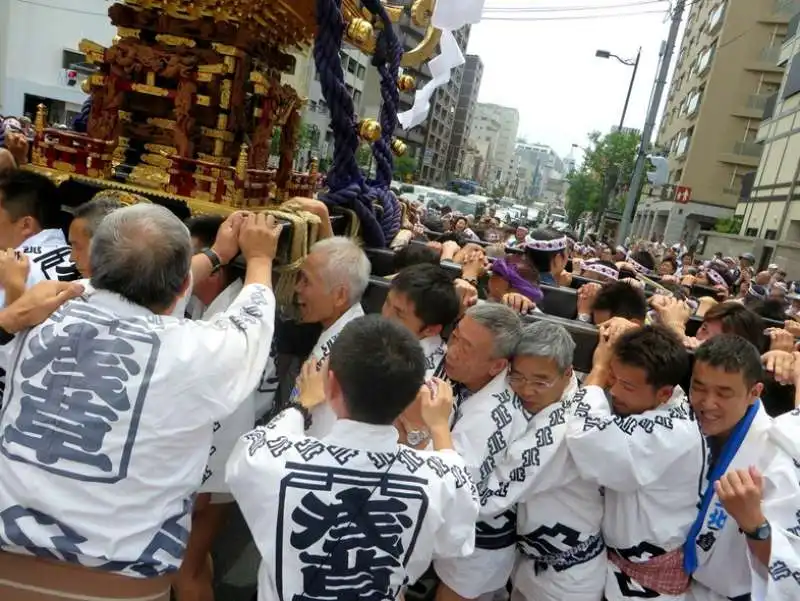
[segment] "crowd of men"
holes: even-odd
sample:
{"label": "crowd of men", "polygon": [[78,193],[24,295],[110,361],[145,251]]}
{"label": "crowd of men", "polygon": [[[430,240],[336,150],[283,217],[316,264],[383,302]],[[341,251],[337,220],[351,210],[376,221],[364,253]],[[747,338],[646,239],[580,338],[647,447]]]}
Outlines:
{"label": "crowd of men", "polygon": [[[4,307],[0,312],[5,388],[0,415],[0,600],[213,601],[214,568],[208,556],[236,504],[260,554],[258,600],[313,601],[397,599],[559,601],[800,599],[800,409],[793,409],[800,372],[793,315],[783,298],[751,298],[758,276],[723,259],[696,266],[690,255],[686,274],[661,273],[651,249],[578,245],[550,229],[528,232],[516,249],[484,246],[455,234],[443,239],[410,224],[411,241],[399,253],[380,314],[366,314],[362,302],[371,283],[371,260],[353,240],[325,234],[304,259],[295,286],[297,320],[318,327],[296,370],[285,364],[293,339],[271,287],[280,226],[270,215],[239,212],[224,219],[200,216],[184,223],[167,209],[144,201],[127,207],[105,192],[75,211],[66,236],[59,227],[58,189],[44,177],[13,168],[0,181],[0,263]],[[597,330],[594,358],[579,377],[571,324],[547,316],[554,294],[578,281],[574,327]],[[328,221],[327,208],[313,199],[294,199],[296,204]],[[704,323],[694,336],[687,335],[687,323],[698,314]],[[790,390],[789,406],[768,391]],[[709,289],[713,298],[696,297],[696,289]]]}

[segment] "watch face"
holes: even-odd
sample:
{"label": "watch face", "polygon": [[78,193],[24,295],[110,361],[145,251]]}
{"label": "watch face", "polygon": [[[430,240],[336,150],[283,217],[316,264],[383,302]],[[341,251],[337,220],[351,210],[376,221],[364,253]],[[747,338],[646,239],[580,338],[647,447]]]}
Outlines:
{"label": "watch face", "polygon": [[769,539],[771,535],[771,528],[770,523],[766,522],[760,526],[753,532],[747,534],[750,538],[755,540],[764,541]]}

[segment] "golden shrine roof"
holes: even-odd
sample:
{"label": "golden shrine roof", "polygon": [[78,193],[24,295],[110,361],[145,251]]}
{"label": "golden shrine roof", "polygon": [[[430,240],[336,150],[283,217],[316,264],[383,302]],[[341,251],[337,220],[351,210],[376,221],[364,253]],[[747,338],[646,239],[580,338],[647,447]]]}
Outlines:
{"label": "golden shrine roof", "polygon": [[210,17],[216,20],[261,26],[253,29],[262,32],[264,38],[273,37],[276,29],[285,31],[296,44],[310,41],[316,29],[315,10],[315,0],[121,0],[122,3],[136,8],[160,10],[173,17],[188,20]]}

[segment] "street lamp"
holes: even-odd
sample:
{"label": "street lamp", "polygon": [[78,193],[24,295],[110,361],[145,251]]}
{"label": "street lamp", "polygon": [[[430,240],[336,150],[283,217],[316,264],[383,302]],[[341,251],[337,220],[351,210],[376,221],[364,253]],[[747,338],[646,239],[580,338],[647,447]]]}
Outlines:
{"label": "street lamp", "polygon": [[637,72],[641,53],[641,47],[640,47],[635,60],[627,60],[605,50],[597,50],[595,57],[606,59],[613,58],[622,64],[633,67],[633,71],[630,82],[619,126],[619,130],[621,133],[623,127],[629,103]]}

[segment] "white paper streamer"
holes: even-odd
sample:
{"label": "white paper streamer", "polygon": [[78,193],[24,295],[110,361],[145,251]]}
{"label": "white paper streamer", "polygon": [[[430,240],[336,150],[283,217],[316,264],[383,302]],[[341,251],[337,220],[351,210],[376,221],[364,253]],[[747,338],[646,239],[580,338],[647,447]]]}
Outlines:
{"label": "white paper streamer", "polygon": [[452,32],[470,24],[479,23],[485,0],[437,0],[432,17],[432,26],[441,30],[440,53],[428,63],[432,79],[415,94],[414,104],[411,109],[398,115],[399,121],[404,130],[408,130],[423,123],[429,114],[431,98],[436,90],[450,81],[452,70],[465,63],[465,59]]}

